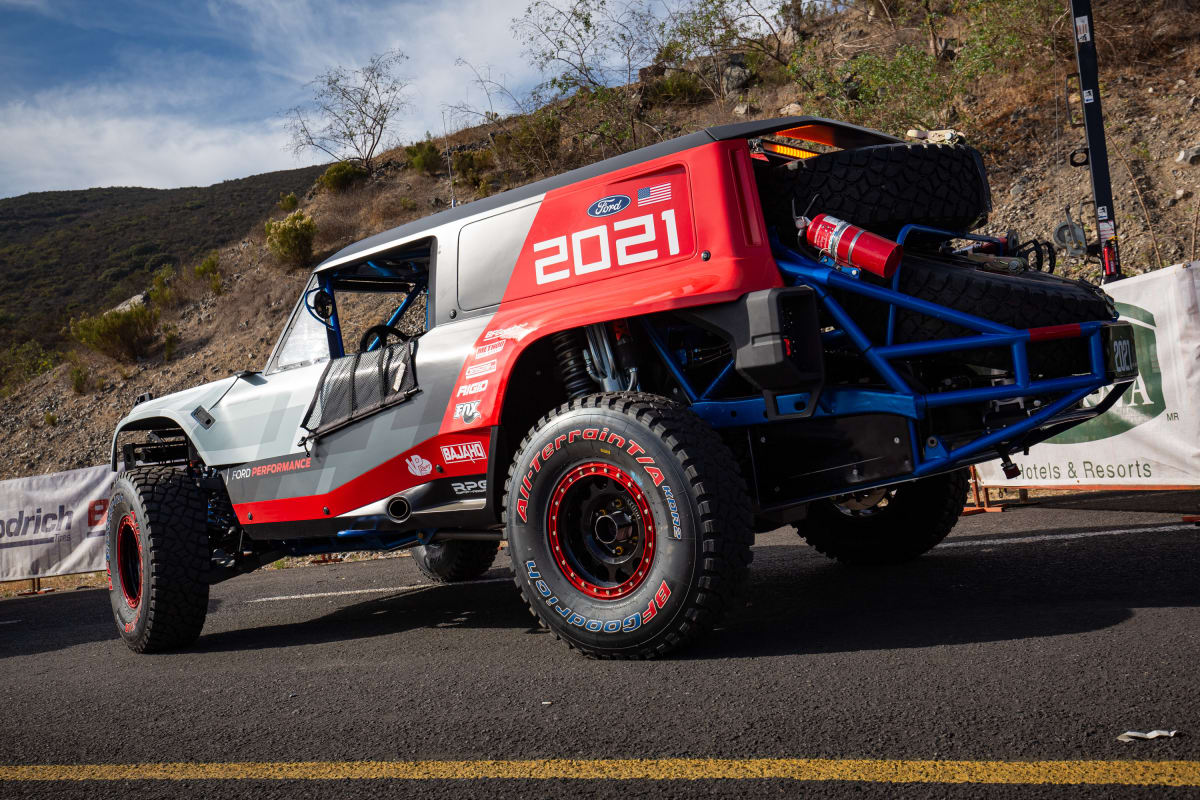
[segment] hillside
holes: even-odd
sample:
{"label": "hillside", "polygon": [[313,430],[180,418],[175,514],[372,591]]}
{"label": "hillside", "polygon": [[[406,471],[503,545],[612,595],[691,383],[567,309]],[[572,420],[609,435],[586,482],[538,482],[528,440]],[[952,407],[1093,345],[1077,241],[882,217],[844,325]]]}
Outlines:
{"label": "hillside", "polygon": [[[111,233],[93,254],[73,250],[41,268],[59,275],[89,274],[96,286],[62,288],[98,299],[122,299],[145,287],[149,260],[169,251],[167,241],[195,256],[219,243],[222,295],[202,292],[162,312],[175,340],[168,350],[163,335],[148,357],[130,365],[84,351],[0,400],[0,446],[6,454],[0,477],[13,477],[104,462],[114,424],[143,390],[164,394],[242,370],[262,367],[306,276],[306,270],[283,266],[266,248],[261,227],[280,191],[294,190],[317,225],[313,263],[343,245],[445,207],[451,202],[451,183],[440,158],[419,168],[414,153],[401,148],[385,154],[378,174],[344,193],[309,190],[317,169],[260,176],[261,192],[246,191],[243,219],[221,216],[224,234],[206,217],[221,208],[187,209],[184,189],[156,219],[175,230],[190,218],[204,237],[155,238],[158,224],[140,222],[136,209],[103,218]],[[904,134],[913,109],[933,110],[940,122],[958,128],[983,152],[992,182],[994,210],[987,230],[1048,238],[1069,205],[1076,220],[1091,224],[1078,206],[1091,195],[1087,170],[1068,167],[1065,156],[1082,142],[1082,133],[1066,126],[1061,96],[1063,76],[1074,68],[1058,4],[1029,0],[1000,0],[1006,10],[1026,4],[1043,15],[1032,22],[1024,18],[990,73],[959,84],[905,84],[895,50],[917,35],[909,28],[852,10],[803,21],[789,36],[793,65],[807,58],[800,73],[747,58],[746,85],[715,99],[650,72],[644,82],[615,92],[661,140],[717,124],[796,113],[826,114]],[[1196,257],[1200,196],[1200,165],[1175,161],[1180,150],[1200,145],[1200,30],[1179,20],[1195,19],[1195,0],[1160,0],[1135,9],[1097,2],[1097,29],[1113,181],[1126,272],[1133,274]],[[455,154],[455,196],[460,204],[643,143],[646,137],[614,138],[609,95],[582,92],[530,115],[501,118],[432,143]],[[20,219],[23,239],[2,238],[1,253],[15,241],[60,242],[92,222],[85,203],[54,197],[53,213],[40,216],[27,197],[0,201],[0,225]],[[17,310],[29,300],[41,305],[57,283],[24,284],[0,261],[4,303]],[[1063,257],[1057,271],[1098,279],[1097,265]],[[894,48],[846,73],[844,53],[874,53],[883,40]],[[967,22],[951,17],[945,42],[969,36]],[[873,73],[899,78],[867,96]],[[163,249],[125,257],[142,242],[161,242]],[[56,304],[45,325],[58,332],[64,319]],[[1046,45],[1034,23],[1056,32]],[[73,391],[72,374],[87,376],[80,391]],[[126,276],[104,272],[133,264]]]}
{"label": "hillside", "polygon": [[240,236],[264,218],[278,200],[280,192],[304,192],[324,168],[314,167],[262,174],[223,182],[212,186],[162,190],[120,187],[33,193],[0,200],[0,349],[32,339],[48,350],[62,344],[62,332],[70,316],[117,303],[146,288],[152,273],[163,265],[189,264],[200,260],[206,252]]}

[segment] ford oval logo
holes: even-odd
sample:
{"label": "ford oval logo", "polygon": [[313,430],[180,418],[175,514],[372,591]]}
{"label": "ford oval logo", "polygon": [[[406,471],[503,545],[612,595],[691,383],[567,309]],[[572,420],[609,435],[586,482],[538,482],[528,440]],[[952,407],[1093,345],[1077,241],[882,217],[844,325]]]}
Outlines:
{"label": "ford oval logo", "polygon": [[592,217],[602,217],[618,213],[626,208],[630,205],[631,201],[629,197],[624,195],[612,195],[596,201],[587,210],[588,215]]}

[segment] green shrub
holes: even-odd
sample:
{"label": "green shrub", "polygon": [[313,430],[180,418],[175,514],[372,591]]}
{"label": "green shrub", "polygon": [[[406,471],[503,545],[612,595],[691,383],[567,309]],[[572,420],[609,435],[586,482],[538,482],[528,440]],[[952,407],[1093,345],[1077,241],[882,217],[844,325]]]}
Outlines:
{"label": "green shrub", "polygon": [[452,158],[452,165],[456,180],[467,185],[477,186],[484,181],[484,173],[495,168],[495,161],[490,150],[479,150],[477,151],[464,151],[456,152]]}
{"label": "green shrub", "polygon": [[90,374],[88,368],[82,364],[74,364],[69,371],[69,378],[72,389],[76,394],[84,394],[87,390],[90,383]]}
{"label": "green shrub", "polygon": [[278,208],[286,212],[291,212],[298,208],[299,202],[297,197],[293,191],[286,194],[281,192],[279,200],[277,204]]}
{"label": "green shrub", "polygon": [[45,412],[43,419],[46,426],[51,427],[55,427],[58,423],[58,419],[57,415],[50,412]]}
{"label": "green shrub", "polygon": [[[367,172],[361,167],[349,162],[342,161],[331,165],[318,179],[318,184],[325,189],[334,193],[339,193],[347,190],[367,177]],[[285,210],[295,209],[298,203],[294,203],[290,208],[284,208],[282,201],[279,206]]]}
{"label": "green shrub", "polygon": [[288,215],[285,219],[277,221],[268,220],[265,224],[265,229],[268,249],[283,262],[299,266],[305,265],[312,258],[312,246],[316,231],[316,222],[299,210]]}
{"label": "green shrub", "polygon": [[646,102],[652,105],[698,105],[711,101],[713,97],[712,92],[692,73],[675,70],[647,85],[643,95]]}
{"label": "green shrub", "polygon": [[504,130],[493,135],[493,143],[497,156],[505,166],[523,172],[546,173],[556,171],[560,162],[559,155],[562,120],[554,110],[541,109],[528,115],[506,121]]}
{"label": "green shrub", "polygon": [[146,355],[154,341],[160,316],[159,310],[149,305],[137,305],[125,310],[115,311],[70,321],[70,334],[83,345],[95,351],[119,360],[134,361]]}
{"label": "green shrub", "polygon": [[167,327],[165,331],[163,357],[165,361],[171,361],[175,354],[180,340],[178,332],[172,327]]}
{"label": "green shrub", "polygon": [[177,295],[171,285],[176,273],[173,266],[162,266],[154,275],[148,293],[151,303],[158,308],[169,308],[176,304]]}
{"label": "green shrub", "polygon": [[405,152],[409,160],[410,166],[417,171],[432,175],[438,172],[443,165],[442,155],[429,137],[423,141],[405,147]]}
{"label": "green shrub", "polygon": [[0,394],[6,395],[21,384],[51,369],[57,361],[57,354],[44,349],[40,343],[31,340],[18,344],[9,345],[7,349],[0,350]]}
{"label": "green shrub", "polygon": [[196,277],[207,282],[209,289],[215,294],[220,295],[223,291],[222,277],[219,268],[219,252],[213,249],[201,263],[194,268],[194,273]]}

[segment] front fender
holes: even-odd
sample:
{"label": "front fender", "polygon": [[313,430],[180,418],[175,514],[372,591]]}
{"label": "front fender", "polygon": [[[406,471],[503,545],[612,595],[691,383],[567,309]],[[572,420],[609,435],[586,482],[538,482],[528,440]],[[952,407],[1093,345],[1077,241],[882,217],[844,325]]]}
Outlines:
{"label": "front fender", "polygon": [[111,444],[111,463],[113,470],[117,469],[119,458],[118,440],[122,433],[175,427],[182,430],[202,458],[209,463],[205,445],[205,429],[191,414],[198,406],[207,409],[228,391],[232,384],[238,380],[237,376],[232,377],[151,400],[138,405],[116,425]]}

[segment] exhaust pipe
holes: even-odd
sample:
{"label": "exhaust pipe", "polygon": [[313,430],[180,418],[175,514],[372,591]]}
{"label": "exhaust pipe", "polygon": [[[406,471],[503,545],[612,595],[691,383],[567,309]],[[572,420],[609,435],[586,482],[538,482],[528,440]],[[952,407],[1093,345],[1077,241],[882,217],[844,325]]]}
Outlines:
{"label": "exhaust pipe", "polygon": [[386,515],[393,521],[399,523],[405,522],[411,514],[411,509],[409,501],[403,497],[397,496],[388,501],[386,508]]}

